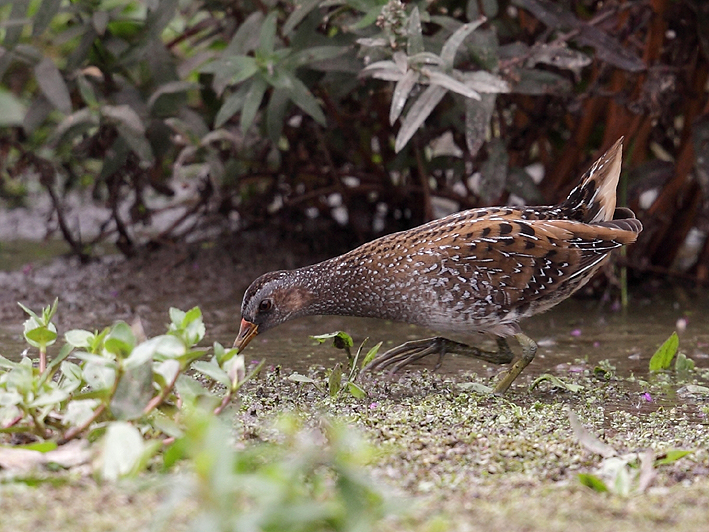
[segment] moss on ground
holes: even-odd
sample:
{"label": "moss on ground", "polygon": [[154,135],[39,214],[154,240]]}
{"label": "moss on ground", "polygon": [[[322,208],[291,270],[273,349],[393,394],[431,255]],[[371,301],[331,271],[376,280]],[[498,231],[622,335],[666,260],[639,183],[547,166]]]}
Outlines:
{"label": "moss on ground", "polygon": [[[344,394],[334,400],[311,386],[291,382],[276,368],[245,387],[240,405],[231,410],[239,446],[279,437],[273,421],[284,412],[293,412],[307,424],[316,426],[326,418],[338,418],[360,429],[377,450],[369,472],[403,503],[406,516],[381,523],[382,530],[505,530],[546,531],[703,529],[709,519],[709,431],[706,396],[677,399],[673,393],[684,385],[666,380],[656,384],[596,379],[590,370],[568,378],[584,388],[574,393],[544,383],[531,391],[520,382],[504,398],[464,391],[460,384],[470,382],[488,383],[474,375],[451,377],[416,371],[392,378],[363,375],[362,384],[369,394],[363,401]],[[12,483],[0,488],[1,530],[140,530],[149,526],[157,508],[167,492],[158,474],[119,486],[97,485],[90,478],[55,486],[45,482],[34,488]],[[581,446],[568,421],[568,409],[573,410],[587,429],[622,455],[652,449],[657,457],[674,448],[690,449],[694,452],[672,463],[655,467],[656,476],[649,490],[624,496],[594,491],[580,484],[577,473],[593,473],[604,459]],[[177,531],[185,515],[175,518]],[[313,371],[312,377],[324,378],[323,372]]]}

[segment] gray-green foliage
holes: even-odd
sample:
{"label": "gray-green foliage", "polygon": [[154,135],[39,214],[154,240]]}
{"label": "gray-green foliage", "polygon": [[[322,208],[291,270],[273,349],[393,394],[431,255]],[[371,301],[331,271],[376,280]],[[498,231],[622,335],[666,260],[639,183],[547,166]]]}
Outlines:
{"label": "gray-green foliage", "polygon": [[[0,114],[5,125],[22,125],[25,142],[12,143],[6,165],[34,166],[44,187],[52,191],[91,185],[94,196],[107,198],[112,207],[131,200],[130,220],[113,208],[113,225],[96,239],[118,231],[127,250],[134,236],[128,229],[130,223],[149,221],[153,207],[147,190],[170,195],[173,178],[209,180],[210,186],[194,187],[201,206],[208,201],[213,186],[233,187],[240,176],[278,169],[294,143],[313,134],[333,163],[343,158],[359,164],[382,163],[373,147],[342,146],[341,129],[350,125],[351,109],[361,109],[361,138],[371,138],[384,125],[377,123],[377,92],[383,87],[374,77],[397,82],[390,88],[389,122],[402,118],[399,130],[391,137],[396,151],[402,151],[426,122],[437,137],[443,131],[463,132],[471,157],[489,140],[497,95],[508,92],[547,94],[568,81],[559,74],[535,67],[553,57],[555,69],[579,69],[586,57],[561,42],[535,48],[517,41],[501,47],[493,21],[482,19],[475,0],[463,11],[452,4],[404,4],[397,0],[352,0],[336,3],[320,0],[239,4],[117,1],[112,3],[10,0],[0,7],[7,21],[0,33],[0,81],[16,81],[15,95],[0,90]],[[505,188],[508,160],[490,157],[492,167],[482,173],[500,190]],[[63,231],[79,254],[87,251],[80,238],[66,223]],[[486,17],[500,16],[496,0],[483,3]],[[379,176],[398,170],[403,161],[385,162]],[[449,104],[465,123],[451,124],[447,116]],[[310,119],[330,135],[314,134]],[[422,137],[424,146],[434,139],[433,133]],[[457,178],[467,178],[456,166]]]}
{"label": "gray-green foliage", "polygon": [[[209,360],[196,360],[205,356],[207,350],[195,346],[204,338],[205,330],[200,309],[196,307],[186,312],[170,308],[170,323],[165,334],[146,339],[138,322],[132,327],[122,321],[100,331],[70,330],[64,334],[65,344],[43,370],[34,366],[31,356],[24,356],[18,363],[0,356],[0,432],[29,434],[37,438],[65,442],[85,433],[105,430],[107,422],[119,420],[125,423],[110,429],[127,441],[135,438],[131,431],[151,432],[156,436],[179,436],[183,432],[176,420],[164,415],[163,410],[169,411],[176,404],[191,408],[197,406],[219,414],[229,404],[244,382],[253,376],[260,366],[247,375],[242,355],[217,343]],[[56,326],[50,321],[57,307],[56,302],[42,311],[41,316],[24,307],[30,316],[25,325],[25,336],[32,347],[39,348],[40,356],[57,337]],[[202,374],[200,379],[195,378],[188,370]],[[109,468],[111,477],[117,470]]]}

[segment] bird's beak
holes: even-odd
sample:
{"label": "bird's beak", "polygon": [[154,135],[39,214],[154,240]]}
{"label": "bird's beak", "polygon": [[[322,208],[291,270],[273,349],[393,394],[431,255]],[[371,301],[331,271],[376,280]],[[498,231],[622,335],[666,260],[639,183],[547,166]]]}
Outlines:
{"label": "bird's beak", "polygon": [[241,352],[245,348],[252,338],[256,336],[258,332],[258,325],[257,325],[242,318],[239,332],[233,346]]}

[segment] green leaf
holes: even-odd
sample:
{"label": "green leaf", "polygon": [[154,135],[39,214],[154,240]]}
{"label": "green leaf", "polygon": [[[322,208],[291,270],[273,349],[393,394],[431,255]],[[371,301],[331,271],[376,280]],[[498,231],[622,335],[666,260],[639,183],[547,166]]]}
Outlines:
{"label": "green leaf", "polygon": [[460,26],[446,41],[441,51],[440,56],[446,68],[453,68],[455,56],[460,46],[467,36],[469,35],[483,23],[486,19],[480,19],[477,21]]}
{"label": "green leaf", "polygon": [[18,98],[8,91],[0,89],[0,127],[6,127],[21,126],[25,117],[27,111],[25,107]]}
{"label": "green leaf", "polygon": [[72,105],[69,91],[61,74],[51,58],[46,57],[34,67],[34,71],[37,82],[45,96],[57,109],[66,114],[72,113]]}
{"label": "green leaf", "polygon": [[447,89],[436,85],[430,85],[417,99],[411,107],[405,118],[397,135],[395,143],[395,150],[397,153],[402,150],[438,104],[447,92]]}
{"label": "green leaf", "polygon": [[57,335],[56,329],[54,325],[50,323],[48,327],[38,327],[25,332],[25,337],[29,343],[30,343],[35,347],[42,347],[50,345],[56,341]]}
{"label": "green leaf", "polygon": [[335,332],[318,335],[311,336],[311,338],[315,340],[320,344],[321,344],[330,339],[334,340],[333,341],[333,347],[340,349],[345,349],[345,346],[349,348],[353,347],[354,343],[350,335],[343,331],[335,331]]}
{"label": "green leaf", "polygon": [[690,454],[694,451],[691,450],[670,449],[663,456],[659,458],[655,461],[655,465],[664,465],[673,463],[681,458]]}
{"label": "green leaf", "polygon": [[293,373],[287,377],[287,380],[289,380],[293,382],[302,383],[312,384],[316,384],[316,381],[313,379],[304,375],[296,373]]}
{"label": "green leaf", "polygon": [[278,13],[274,10],[269,13],[262,25],[260,30],[258,50],[264,55],[269,55],[274,51],[276,38],[277,22]]}
{"label": "green leaf", "polygon": [[579,473],[578,478],[581,484],[590,488],[595,491],[599,493],[603,493],[608,491],[608,489],[604,482],[598,477],[592,474],[586,473]]}
{"label": "green leaf", "polygon": [[126,422],[118,421],[109,424],[103,441],[101,475],[105,480],[114,481],[127,476],[136,474],[142,456],[145,449],[145,444],[141,435],[137,428]]}
{"label": "green leaf", "polygon": [[423,40],[420,16],[418,7],[415,6],[412,10],[409,19],[407,46],[407,55],[412,56],[419,53],[424,52]]}
{"label": "green leaf", "polygon": [[342,55],[349,49],[344,46],[317,46],[291,53],[287,58],[282,61],[281,66],[285,68],[294,69],[302,66],[309,65],[316,62],[328,60]]}
{"label": "green leaf", "polygon": [[72,330],[68,331],[64,334],[65,341],[72,346],[76,348],[90,348],[92,344],[92,340],[95,336],[94,333],[85,330],[77,329]]}
{"label": "green leaf", "polygon": [[233,92],[227,97],[219,110],[215,119],[215,127],[218,128],[224,124],[243,108],[250,85],[248,84],[243,84],[234,92]]}
{"label": "green leaf", "polygon": [[112,389],[115,379],[116,371],[112,368],[106,366],[93,363],[86,363],[83,369],[83,379],[94,391],[104,391]]}
{"label": "green leaf", "polygon": [[296,0],[293,4],[294,8],[283,26],[282,31],[283,35],[287,35],[291,33],[300,22],[314,9],[320,4],[322,0]]}
{"label": "green leaf", "polygon": [[38,408],[53,405],[57,405],[65,400],[69,397],[69,393],[65,390],[57,388],[56,389],[38,394],[36,398],[28,404],[28,408]]}
{"label": "green leaf", "polygon": [[231,388],[231,380],[226,372],[216,364],[204,361],[196,361],[192,363],[191,368],[200,373],[221,384],[227,388]]}
{"label": "green leaf", "polygon": [[392,125],[399,117],[405,106],[407,100],[413,88],[416,84],[419,78],[419,73],[414,70],[409,70],[396,83],[390,108],[389,120]]}
{"label": "green leaf", "polygon": [[120,360],[130,355],[135,345],[136,339],[130,326],[124,322],[120,321],[115,324],[104,342],[104,348],[110,353],[116,355]]}
{"label": "green leaf", "polygon": [[328,390],[331,397],[335,397],[341,389],[343,372],[342,371],[342,365],[339,363],[337,363],[330,373],[328,380]]}
{"label": "green leaf", "polygon": [[288,90],[281,88],[277,88],[271,94],[268,105],[266,115],[266,125],[268,137],[274,145],[278,145],[280,139],[282,134],[286,113],[287,106],[289,101]]}
{"label": "green leaf", "polygon": [[139,418],[143,415],[144,408],[151,399],[153,395],[153,381],[152,362],[148,361],[139,366],[130,368],[122,374],[110,403],[110,408],[111,412],[116,419],[123,420],[131,420]]}
{"label": "green leaf", "polygon": [[423,74],[428,77],[431,84],[440,86],[474,100],[480,100],[481,97],[479,93],[466,85],[445,73],[425,68],[421,70]]}
{"label": "green leaf", "polygon": [[242,22],[228,46],[224,51],[224,55],[228,56],[237,55],[244,55],[254,50],[258,43],[259,36],[262,25],[263,15],[261,11],[257,10],[252,13]]}
{"label": "green leaf", "polygon": [[655,372],[668,369],[670,366],[672,360],[677,352],[679,344],[679,339],[677,333],[675,331],[657,350],[652,357],[649,364],[649,370]]}
{"label": "green leaf", "polygon": [[675,371],[678,373],[688,373],[693,371],[695,367],[694,361],[686,356],[685,354],[680,352],[677,356],[675,360]]}
{"label": "green leaf", "polygon": [[380,342],[374,346],[369,350],[364,358],[360,367],[363,369],[375,358],[377,354],[383,343],[384,342]]}
{"label": "green leaf", "polygon": [[290,79],[290,89],[288,95],[295,105],[299,107],[321,125],[326,125],[326,118],[318,102],[303,82],[296,77],[288,73],[283,73]]}
{"label": "green leaf", "polygon": [[260,107],[263,97],[268,86],[267,82],[262,77],[255,77],[252,81],[245,97],[243,108],[241,115],[240,126],[242,133],[245,133],[251,126]]}
{"label": "green leaf", "polygon": [[352,382],[348,382],[347,385],[349,393],[353,396],[358,399],[363,399],[367,394],[361,387],[356,384]]}

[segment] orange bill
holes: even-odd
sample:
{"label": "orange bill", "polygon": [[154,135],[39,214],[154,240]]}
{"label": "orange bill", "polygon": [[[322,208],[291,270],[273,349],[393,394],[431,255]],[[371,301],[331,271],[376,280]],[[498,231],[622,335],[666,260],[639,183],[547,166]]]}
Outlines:
{"label": "orange bill", "polygon": [[245,348],[252,338],[256,336],[258,332],[258,325],[257,325],[242,318],[241,323],[240,330],[236,339],[233,346],[241,352]]}

